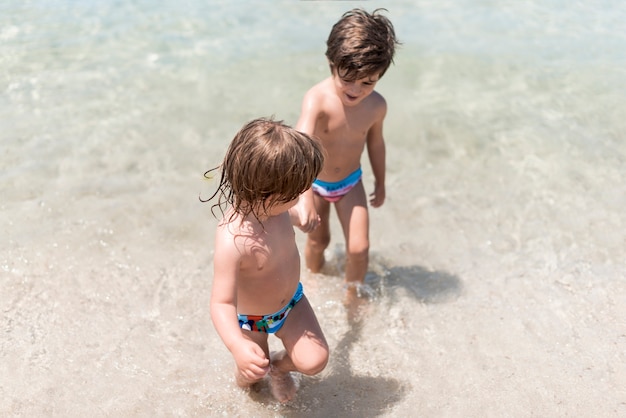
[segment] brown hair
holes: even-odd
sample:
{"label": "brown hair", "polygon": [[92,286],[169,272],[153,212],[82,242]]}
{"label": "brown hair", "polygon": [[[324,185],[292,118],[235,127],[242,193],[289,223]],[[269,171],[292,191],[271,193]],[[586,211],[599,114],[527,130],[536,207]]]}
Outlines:
{"label": "brown hair", "polygon": [[249,122],[240,129],[231,142],[221,165],[205,172],[204,176],[209,178],[212,171],[221,169],[221,177],[218,189],[209,199],[200,201],[207,202],[219,195],[218,200],[212,207],[212,212],[217,206],[223,214],[225,206],[231,205],[233,209],[233,218],[237,213],[244,217],[253,214],[257,219],[274,205],[291,201],[295,199],[310,187],[322,168],[324,159],[322,148],[318,141],[309,136],[294,129],[280,121],[275,121],[270,118],[259,118]]}
{"label": "brown hair", "polygon": [[396,37],[393,25],[388,18],[379,13],[382,9],[376,9],[371,14],[361,9],[354,9],[345,13],[342,17],[333,27],[328,38],[326,56],[328,58],[331,71],[336,70],[341,77],[349,81],[355,80],[378,74],[381,78],[393,61],[396,44],[400,44]]}

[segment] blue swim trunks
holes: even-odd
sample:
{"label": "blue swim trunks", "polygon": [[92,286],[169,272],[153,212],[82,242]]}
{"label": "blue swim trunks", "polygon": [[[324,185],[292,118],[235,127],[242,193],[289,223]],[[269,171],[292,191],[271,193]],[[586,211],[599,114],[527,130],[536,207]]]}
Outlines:
{"label": "blue swim trunks", "polygon": [[238,314],[239,324],[240,328],[251,331],[274,333],[278,331],[283,325],[290,311],[303,296],[303,287],[301,283],[298,284],[297,290],[289,303],[276,313],[268,315],[248,315]]}
{"label": "blue swim trunks", "polygon": [[315,179],[312,186],[313,191],[329,202],[335,202],[339,200],[351,190],[362,178],[362,169],[360,167],[342,180],[337,182],[327,182]]}

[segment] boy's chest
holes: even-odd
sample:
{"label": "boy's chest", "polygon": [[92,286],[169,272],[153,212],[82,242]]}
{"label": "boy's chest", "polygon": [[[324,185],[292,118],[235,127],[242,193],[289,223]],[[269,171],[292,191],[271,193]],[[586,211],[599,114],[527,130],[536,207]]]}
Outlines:
{"label": "boy's chest", "polygon": [[244,254],[241,267],[250,271],[274,270],[290,263],[299,257],[297,247],[295,241],[295,234],[292,227],[281,230],[275,230],[264,233],[248,241],[243,250]]}
{"label": "boy's chest", "polygon": [[330,142],[335,141],[350,142],[356,145],[365,141],[367,134],[373,123],[376,115],[368,109],[348,109],[342,108],[340,109],[335,109],[335,112],[327,112],[325,117],[320,120],[318,124],[318,128],[326,140]]}
{"label": "boy's chest", "polygon": [[267,274],[271,272],[279,272],[283,270],[289,270],[293,268],[292,264],[296,265],[299,256],[297,248],[295,244],[291,245],[283,245],[258,245],[250,249],[249,253],[242,260],[242,269],[253,275],[256,273],[261,274]]}

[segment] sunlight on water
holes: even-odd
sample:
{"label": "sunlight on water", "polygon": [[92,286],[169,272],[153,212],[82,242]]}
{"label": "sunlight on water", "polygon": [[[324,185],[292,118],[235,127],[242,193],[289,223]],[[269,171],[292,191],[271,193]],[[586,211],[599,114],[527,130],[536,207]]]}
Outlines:
{"label": "sunlight on water", "polygon": [[[304,92],[330,72],[324,57],[325,41],[332,24],[352,5],[345,2],[205,2],[190,0],[169,4],[54,0],[46,2],[11,2],[0,6],[0,217],[0,292],[4,303],[0,361],[0,416],[140,415],[172,416],[501,416],[523,411],[542,416],[579,415],[624,416],[625,277],[626,133],[623,100],[626,95],[626,7],[618,1],[586,2],[399,1],[366,3],[368,9],[385,6],[402,42],[394,64],[376,87],[386,97],[387,201],[382,208],[371,210],[370,269],[354,305],[344,306],[344,242],[335,217],[324,275],[302,271],[302,281],[331,347],[331,362],[318,377],[298,376],[299,396],[287,406],[272,401],[266,381],[250,392],[239,389],[234,382],[232,358],[213,329],[208,307],[212,275],[213,232],[217,221],[197,196],[211,194],[216,182],[203,180],[203,172],[219,164],[231,136],[250,118],[272,115],[294,125]],[[371,191],[374,177],[364,156],[364,186]],[[306,238],[297,230],[301,250]]]}

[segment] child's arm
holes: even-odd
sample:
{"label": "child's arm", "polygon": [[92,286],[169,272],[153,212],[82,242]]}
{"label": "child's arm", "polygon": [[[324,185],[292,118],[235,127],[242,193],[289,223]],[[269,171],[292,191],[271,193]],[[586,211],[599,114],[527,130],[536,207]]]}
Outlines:
{"label": "child's arm", "polygon": [[[292,215],[292,223],[300,228],[304,232],[311,232],[319,225],[320,219],[315,208],[312,188],[308,188],[300,197],[295,209],[299,221],[294,223]],[[297,130],[315,137],[316,120],[318,119],[319,109],[318,101],[314,96],[310,90],[305,96],[303,100],[301,112],[299,119],[296,125]]]}
{"label": "child's arm", "polygon": [[[315,229],[319,224],[321,220],[315,209],[313,198],[313,193],[311,189],[309,189],[299,196],[297,205],[289,209],[289,213],[292,225],[296,226],[304,232],[307,233]],[[315,217],[310,221],[309,216]]]}
{"label": "child's arm", "polygon": [[299,196],[297,205],[290,209],[289,212],[293,225],[297,227],[306,233],[313,231],[319,224],[321,220],[315,208],[312,189],[309,189]]}
{"label": "child's arm", "polygon": [[370,204],[374,207],[379,207],[384,203],[386,195],[385,186],[386,156],[386,150],[383,135],[383,123],[386,112],[386,103],[383,102],[380,111],[380,116],[370,129],[367,136],[367,149],[370,162],[375,180],[374,190],[371,194]]}
{"label": "child's arm", "polygon": [[252,381],[262,378],[269,370],[269,362],[260,346],[245,338],[244,338],[238,322],[236,306],[237,306],[237,282],[239,274],[240,256],[240,250],[235,247],[232,235],[228,231],[228,224],[218,227],[216,238],[214,258],[214,273],[210,304],[211,318],[218,334],[234,358],[238,368],[244,377]]}

